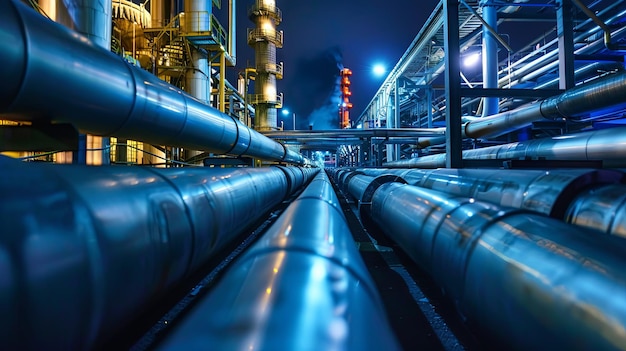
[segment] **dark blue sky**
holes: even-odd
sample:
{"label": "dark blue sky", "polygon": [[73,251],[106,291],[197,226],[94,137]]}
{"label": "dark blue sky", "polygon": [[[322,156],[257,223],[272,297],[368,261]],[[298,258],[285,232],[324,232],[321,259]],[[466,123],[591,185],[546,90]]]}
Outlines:
{"label": "dark blue sky", "polygon": [[[306,118],[312,115],[325,115],[338,121],[336,103],[331,97],[338,95],[335,91],[340,67],[350,68],[354,73],[351,79],[353,108],[350,116],[355,119],[370,101],[385,77],[374,77],[370,68],[377,62],[384,63],[389,71],[396,64],[435,7],[437,0],[398,0],[376,1],[318,0],[312,1],[276,0],[276,6],[282,10],[283,22],[276,28],[284,32],[284,47],[277,52],[278,61],[284,61],[284,79],[278,82],[278,91],[284,93],[284,106],[297,114],[297,128],[307,128],[309,123]],[[255,1],[238,1],[237,71],[244,69],[248,61],[251,67],[254,63],[254,52],[246,43],[246,28],[252,28],[253,24],[247,17],[247,10]],[[291,118],[285,118],[285,129],[292,129]],[[314,129],[327,129],[320,125],[315,125]]]}

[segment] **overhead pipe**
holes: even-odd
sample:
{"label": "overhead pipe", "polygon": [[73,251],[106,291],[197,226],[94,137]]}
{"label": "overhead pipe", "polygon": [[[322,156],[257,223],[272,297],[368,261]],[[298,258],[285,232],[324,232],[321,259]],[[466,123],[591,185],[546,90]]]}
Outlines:
{"label": "overhead pipe", "polygon": [[376,190],[372,198],[371,217],[388,236],[393,240],[424,270],[430,274],[471,326],[498,344],[520,350],[588,349],[599,350],[622,350],[626,342],[626,274],[623,269],[626,264],[626,242],[621,238],[600,234],[592,235],[584,230],[544,216],[523,210],[508,208],[399,183],[385,183]]}
{"label": "overhead pipe", "polygon": [[[535,121],[543,119],[559,119],[587,117],[594,112],[606,109],[618,110],[626,108],[626,72],[621,71],[616,73],[573,88],[557,96],[545,99],[539,102],[525,105],[517,109],[482,118],[473,119],[464,124],[462,131],[462,138],[477,138],[496,137],[529,125]],[[432,138],[427,138],[417,144],[423,147],[435,145],[443,140],[440,136]],[[386,164],[394,167],[401,166],[407,160],[399,160]],[[434,131],[445,130],[442,126]]]}
{"label": "overhead pipe", "polygon": [[[41,164],[28,164],[0,156],[0,220],[4,228],[0,240],[0,311],[0,345],[9,350],[69,349],[86,351],[113,339],[129,326],[130,322],[231,243],[248,227],[267,213],[291,194],[287,172],[277,167],[224,169],[216,168],[169,169],[105,166],[99,167]],[[304,183],[309,181],[317,170],[308,169]]]}
{"label": "overhead pipe", "polygon": [[[519,142],[463,151],[463,158],[468,160],[491,159],[507,160],[516,159],[576,160],[601,160],[604,168],[616,167],[626,167],[626,127],[615,127],[608,129],[604,129],[581,133]],[[437,154],[412,159],[390,162],[383,164],[384,167],[393,168],[440,168],[445,167],[446,154]]]}
{"label": "overhead pipe", "polygon": [[593,112],[608,109],[618,110],[626,108],[626,72],[621,72],[615,74],[569,90],[557,96],[543,100],[539,103],[531,104],[515,110],[472,121],[466,124],[464,130],[466,136],[470,138],[491,137],[502,135],[528,125],[534,121],[542,119],[577,118],[587,116]]}
{"label": "overhead pipe", "polygon": [[604,39],[605,47],[610,50],[615,51],[622,50],[626,50],[626,46],[620,45],[612,40],[611,36],[611,28],[605,23],[591,10],[583,3],[579,0],[571,0],[574,4],[580,8],[582,12],[586,14],[591,20],[603,30],[604,34]]}
{"label": "overhead pipe", "polygon": [[179,89],[138,68],[132,66],[116,55],[95,45],[86,38],[50,21],[46,20],[19,1],[12,0],[0,2],[0,43],[2,47],[4,63],[0,68],[0,78],[4,83],[0,89],[0,112],[4,119],[48,123],[69,123],[81,131],[90,134],[134,139],[157,145],[172,145],[194,150],[201,150],[238,156],[248,156],[266,160],[303,164],[304,158],[284,146],[248,128],[236,119],[202,103]]}
{"label": "overhead pipe", "polygon": [[377,290],[355,246],[343,213],[328,177],[324,172],[320,172],[297,199],[293,201],[262,237],[229,267],[217,284],[195,304],[193,309],[178,321],[173,321],[176,325],[154,349],[160,350],[176,350],[210,346],[222,350],[398,350],[400,347],[389,325]]}
{"label": "overhead pipe", "polygon": [[[522,67],[513,71],[509,74],[502,76],[499,80],[499,87],[511,88],[512,83],[523,79],[527,74],[531,74],[535,71],[549,64],[553,66],[558,64],[556,57],[558,54],[558,50],[553,50],[543,54],[538,58],[526,64]],[[590,38],[602,29],[594,25],[594,27],[575,37],[573,42],[587,42]],[[597,40],[575,51],[579,54],[585,54],[592,48],[597,48],[602,42]],[[618,2],[614,2],[601,11],[598,15],[604,15],[613,11],[624,4]],[[529,55],[513,64],[510,68],[523,64],[534,56],[539,53],[536,49]],[[624,16],[626,12],[621,11],[617,14],[606,21],[610,23],[621,20]],[[584,27],[592,23],[592,20],[587,20],[574,28],[574,32],[581,32]],[[557,44],[558,39],[554,39],[543,46],[548,47]]]}

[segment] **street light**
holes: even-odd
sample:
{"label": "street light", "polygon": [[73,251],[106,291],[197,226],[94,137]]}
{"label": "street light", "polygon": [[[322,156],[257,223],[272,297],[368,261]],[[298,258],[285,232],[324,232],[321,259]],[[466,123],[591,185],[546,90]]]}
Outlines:
{"label": "street light", "polygon": [[[295,130],[296,122],[296,114],[295,111],[292,115],[293,119],[293,130]],[[284,116],[288,116],[290,112],[288,109],[282,109],[282,113]]]}

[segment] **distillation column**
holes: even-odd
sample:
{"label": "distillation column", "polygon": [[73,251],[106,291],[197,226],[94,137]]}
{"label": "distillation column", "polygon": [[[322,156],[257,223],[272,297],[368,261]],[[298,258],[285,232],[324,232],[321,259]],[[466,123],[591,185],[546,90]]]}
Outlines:
{"label": "distillation column", "polygon": [[255,23],[256,27],[248,32],[248,44],[254,48],[255,52],[256,76],[254,97],[251,102],[255,107],[255,129],[262,131],[277,129],[277,114],[276,107],[281,105],[281,99],[277,96],[276,80],[282,78],[282,69],[276,62],[276,49],[283,47],[283,33],[275,28],[282,21],[282,13],[275,5],[275,0],[256,0],[255,4],[249,9],[249,18]]}
{"label": "distillation column", "polygon": [[[203,53],[198,50],[193,49],[191,53],[191,66],[187,69],[186,76],[186,91],[190,94],[206,104],[209,104],[209,96],[208,81],[209,73],[207,57]],[[186,19],[188,22],[186,30],[192,32],[211,32],[209,17],[211,12],[211,4],[205,0],[186,0],[184,4],[185,8]]]}

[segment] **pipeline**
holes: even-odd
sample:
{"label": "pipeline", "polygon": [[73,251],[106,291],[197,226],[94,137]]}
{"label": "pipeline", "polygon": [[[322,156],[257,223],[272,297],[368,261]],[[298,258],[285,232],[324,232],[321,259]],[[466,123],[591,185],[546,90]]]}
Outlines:
{"label": "pipeline", "polygon": [[160,350],[194,349],[200,346],[223,350],[398,350],[399,345],[389,326],[377,289],[357,251],[341,208],[327,175],[321,171],[297,199],[290,205],[264,235],[227,270],[222,278],[173,329],[156,348]]}
{"label": "pipeline", "polygon": [[[519,142],[463,151],[463,158],[469,160],[492,159],[504,160],[517,159],[575,160],[601,160],[604,167],[626,167],[626,127],[615,127],[608,129],[604,129],[568,135]],[[446,166],[446,154],[442,153],[423,157],[384,163],[383,167],[394,168],[441,168]]]}
{"label": "pipeline", "polygon": [[[276,167],[221,169],[167,169],[105,166],[99,167],[41,164],[27,164],[0,156],[0,221],[3,226],[3,234],[0,238],[0,311],[0,344],[7,350],[76,349],[91,349],[121,332],[133,319],[231,243],[248,227],[290,195],[289,183],[295,184],[294,175]],[[306,184],[318,170],[307,169],[302,172]]]}
{"label": "pipeline", "polygon": [[461,315],[482,334],[509,349],[528,350],[624,350],[626,343],[626,274],[623,269],[626,262],[626,243],[622,238],[592,233],[545,216],[523,210],[503,207],[466,198],[458,198],[436,191],[393,182],[382,184],[374,193],[371,200],[371,219],[424,270],[429,273],[454,304]]}
{"label": "pipeline", "polygon": [[[607,234],[626,237],[626,229],[622,223],[626,215],[626,175],[621,171],[606,169],[561,169],[545,171],[541,170],[500,170],[496,171],[485,169],[442,169],[433,170],[371,169],[360,169],[353,173],[367,174],[359,177],[345,178],[351,195],[366,207],[371,200],[371,195],[364,197],[364,193],[372,194],[381,182],[395,181],[443,192],[451,195],[472,198],[502,206],[530,210],[582,227]],[[371,187],[365,192],[367,186]]]}
{"label": "pipeline", "polygon": [[502,135],[528,125],[537,120],[544,118],[550,119],[567,118],[578,118],[587,116],[593,112],[608,109],[618,110],[626,108],[626,72],[621,72],[569,90],[555,97],[549,98],[537,103],[511,111],[498,114],[488,117],[477,119],[466,124],[464,132],[465,136],[472,138],[491,137]]}
{"label": "pipeline", "polygon": [[157,145],[169,145],[237,156],[248,156],[271,161],[282,161],[301,165],[305,162],[303,156],[245,126],[235,118],[222,113],[144,70],[132,66],[116,55],[95,45],[86,38],[56,23],[47,20],[20,2],[13,0],[0,2],[0,43],[4,61],[0,68],[0,113],[3,119],[41,123],[69,123],[84,133],[134,139]]}

